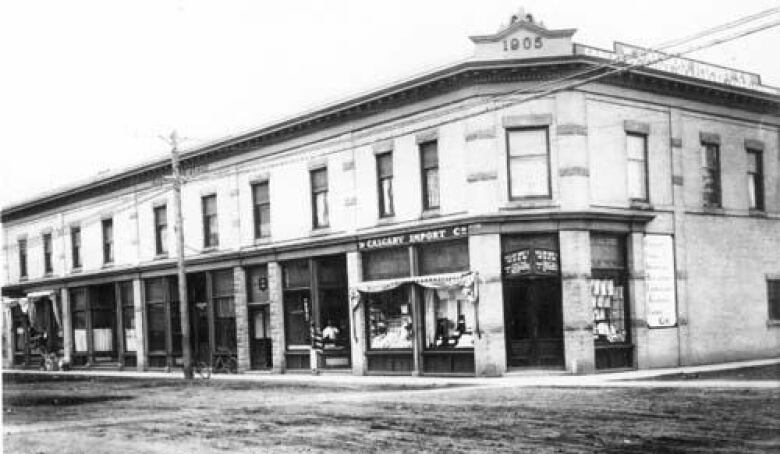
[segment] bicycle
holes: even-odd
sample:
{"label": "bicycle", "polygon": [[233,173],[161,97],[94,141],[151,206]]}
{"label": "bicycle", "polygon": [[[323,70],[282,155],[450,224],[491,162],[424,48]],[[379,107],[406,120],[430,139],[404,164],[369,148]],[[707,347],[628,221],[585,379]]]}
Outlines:
{"label": "bicycle", "polygon": [[211,365],[203,361],[199,361],[193,364],[193,372],[200,378],[205,379],[209,379],[212,373],[219,373],[236,374],[238,371],[238,367],[237,360],[229,353],[216,353],[212,364]]}

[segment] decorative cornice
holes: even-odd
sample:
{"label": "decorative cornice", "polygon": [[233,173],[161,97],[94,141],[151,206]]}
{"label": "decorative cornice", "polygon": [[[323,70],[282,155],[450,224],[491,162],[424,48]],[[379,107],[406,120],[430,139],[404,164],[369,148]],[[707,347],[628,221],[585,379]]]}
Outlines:
{"label": "decorative cornice", "polygon": [[[559,56],[555,57],[482,61],[470,60],[338,103],[226,139],[183,153],[181,159],[182,169],[201,168],[209,163],[226,159],[353,120],[369,116],[466,87],[482,84],[552,80],[602,63],[598,58],[584,56]],[[709,81],[682,77],[645,68],[607,76],[600,82],[614,85],[764,114],[780,115],[780,96],[720,85]],[[0,213],[0,222],[6,223],[38,213],[142,184],[159,185],[171,171],[169,159],[159,159],[98,180],[49,193],[5,208]]]}

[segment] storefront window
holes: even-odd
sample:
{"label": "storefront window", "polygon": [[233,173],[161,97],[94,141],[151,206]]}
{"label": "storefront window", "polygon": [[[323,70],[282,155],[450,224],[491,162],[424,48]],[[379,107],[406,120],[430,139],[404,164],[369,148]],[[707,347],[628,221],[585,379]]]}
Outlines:
{"label": "storefront window", "polygon": [[288,347],[307,347],[311,345],[310,327],[312,318],[311,314],[312,310],[309,290],[293,290],[284,292],[285,328],[285,334],[286,342]]}
{"label": "storefront window", "polygon": [[590,282],[591,305],[594,319],[593,332],[595,342],[604,344],[623,343],[629,341],[628,324],[627,297],[625,277],[625,239],[619,236],[602,234],[591,234],[592,278]]}
{"label": "storefront window", "polygon": [[367,300],[366,305],[367,309],[369,349],[411,349],[414,336],[412,317],[412,306],[410,298],[411,289],[408,285],[384,292],[366,295]]}
{"label": "storefront window", "polygon": [[316,260],[318,292],[319,320],[318,329],[322,332],[324,350],[346,350],[350,346],[349,335],[350,331],[348,295],[347,289],[346,266],[345,260],[341,256]]}
{"label": "storefront window", "polygon": [[127,352],[137,352],[137,344],[135,326],[134,300],[133,297],[133,287],[132,282],[123,282],[119,284],[122,312],[122,318],[124,338],[124,350]]}
{"label": "storefront window", "polygon": [[74,348],[76,352],[88,352],[87,340],[86,293],[86,289],[84,288],[70,290],[70,294],[73,319]]}
{"label": "storefront window", "polygon": [[472,301],[464,299],[460,288],[439,290],[424,288],[423,293],[425,317],[424,321],[425,335],[425,349],[456,349],[473,348],[474,344],[475,322],[475,307]]}
{"label": "storefront window", "polygon": [[114,329],[116,321],[116,309],[115,288],[113,284],[90,287],[91,297],[90,305],[92,324],[93,350],[97,353],[104,353],[114,351]]}
{"label": "storefront window", "polygon": [[166,278],[147,279],[145,283],[147,321],[148,327],[147,331],[148,343],[148,348],[150,352],[166,352],[166,336],[167,320],[165,306],[165,290]]}
{"label": "storefront window", "polygon": [[182,350],[182,342],[181,319],[179,300],[178,279],[174,277],[167,279],[169,287],[170,313],[172,341],[172,353],[181,355]]}
{"label": "storefront window", "polygon": [[237,350],[236,335],[236,326],[233,287],[233,270],[225,270],[213,273],[213,296],[215,331],[215,346],[218,352],[226,352],[235,353]]}

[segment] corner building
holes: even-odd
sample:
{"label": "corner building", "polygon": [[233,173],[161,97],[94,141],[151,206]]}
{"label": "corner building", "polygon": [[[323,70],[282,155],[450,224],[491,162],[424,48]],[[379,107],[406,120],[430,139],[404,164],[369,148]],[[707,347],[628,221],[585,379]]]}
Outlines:
{"label": "corner building", "polygon": [[[610,51],[573,43],[574,29],[549,30],[527,16],[516,17],[496,34],[472,37],[476,54],[469,60],[184,153],[180,159],[187,178],[182,194],[191,339],[195,361],[235,358],[240,372],[266,370],[281,373],[314,368],[358,374],[452,374],[498,376],[517,369],[562,370],[578,374],[610,369],[667,367],[776,356],[780,348],[780,162],[778,156],[780,93],[752,73],[676,58],[619,72],[609,70],[643,49],[618,43]],[[3,209],[5,269],[3,358],[6,367],[38,367],[40,342],[76,367],[149,370],[181,368],[181,327],[176,275],[172,187],[163,178],[172,173],[168,159],[162,159]],[[564,85],[595,74],[604,76],[587,84]]]}

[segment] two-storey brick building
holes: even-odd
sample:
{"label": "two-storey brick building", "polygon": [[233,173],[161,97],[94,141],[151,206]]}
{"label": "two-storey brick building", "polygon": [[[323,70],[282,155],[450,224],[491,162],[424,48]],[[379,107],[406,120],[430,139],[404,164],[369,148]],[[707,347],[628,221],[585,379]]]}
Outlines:
{"label": "two-storey brick building", "polygon": [[[528,17],[517,17],[497,34],[471,37],[477,49],[472,59],[182,154],[182,166],[189,177],[182,194],[191,334],[195,360],[208,362],[214,356],[236,357],[240,370],[304,371],[313,366],[356,373],[500,375],[514,368],[552,368],[581,373],[610,368],[649,368],[774,356],[780,349],[780,92],[761,84],[758,75],[677,58],[614,73],[611,68],[637,49],[622,43],[607,51],[572,43],[573,30],[548,30]],[[177,287],[170,161],[165,158],[3,209],[5,365],[21,366],[33,362],[28,340],[45,332],[45,343],[76,367],[173,368],[181,366],[181,324]],[[312,333],[323,342],[312,355]],[[596,75],[604,76],[583,85],[570,84]]]}

